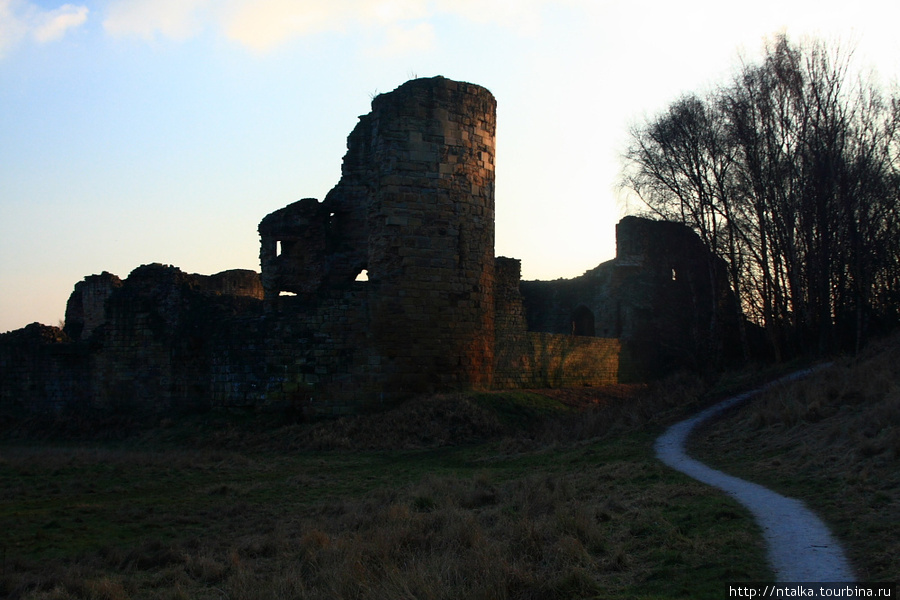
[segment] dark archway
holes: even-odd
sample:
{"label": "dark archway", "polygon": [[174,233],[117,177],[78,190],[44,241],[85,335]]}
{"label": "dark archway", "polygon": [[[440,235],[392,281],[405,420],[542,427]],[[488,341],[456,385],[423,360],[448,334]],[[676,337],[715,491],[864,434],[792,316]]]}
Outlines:
{"label": "dark archway", "polygon": [[572,331],[572,335],[585,336],[595,336],[595,318],[593,312],[585,306],[580,306],[573,312],[571,317]]}

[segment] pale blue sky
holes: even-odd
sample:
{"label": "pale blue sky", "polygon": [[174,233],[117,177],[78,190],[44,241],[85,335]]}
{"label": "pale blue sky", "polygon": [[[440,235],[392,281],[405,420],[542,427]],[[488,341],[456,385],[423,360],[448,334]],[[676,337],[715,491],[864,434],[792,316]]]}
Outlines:
{"label": "pale blue sky", "polygon": [[74,2],[0,0],[0,333],[36,321],[56,325],[75,282],[106,269],[124,278],[134,267],[151,262],[171,263],[189,272],[212,273],[231,268],[259,269],[257,223],[268,213],[302,197],[322,197],[338,180],[347,136],[375,94],[390,91],[413,76],[442,75],[487,86],[498,100],[496,207],[497,254],[522,258],[525,279],[577,276],[614,255],[614,226],[624,209],[615,187],[629,124],[664,107],[682,92],[700,90],[729,76],[741,51],[752,57],[759,52],[764,38],[783,30],[796,39],[811,34],[855,44],[860,62],[876,66],[886,83],[900,74],[900,42],[895,30],[900,12],[896,0],[821,1],[765,0],[753,4],[706,0],[119,0]]}

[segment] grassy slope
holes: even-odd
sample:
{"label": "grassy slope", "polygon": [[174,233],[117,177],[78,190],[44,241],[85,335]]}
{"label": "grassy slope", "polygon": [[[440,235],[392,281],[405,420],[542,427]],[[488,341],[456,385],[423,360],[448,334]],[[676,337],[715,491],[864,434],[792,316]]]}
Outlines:
{"label": "grassy slope", "polygon": [[[420,400],[383,414],[314,425],[288,425],[226,415],[206,415],[153,428],[118,442],[52,443],[6,437],[0,451],[0,594],[17,598],[719,598],[729,581],[769,581],[759,535],[745,511],[718,493],[660,465],[652,456],[652,442],[663,427],[694,412],[705,403],[694,381],[670,380],[656,390],[620,389],[442,396]],[[809,502],[836,530],[863,580],[891,580],[900,572],[900,468],[900,344],[895,339],[806,382],[778,389],[700,432],[694,450],[710,463]],[[749,381],[732,377],[719,396]]]}
{"label": "grassy slope", "polygon": [[227,418],[179,423],[111,444],[4,443],[0,454],[0,595],[29,598],[698,598],[720,598],[728,581],[770,579],[757,531],[742,509],[721,495],[662,466],[652,457],[652,441],[663,426],[697,408],[697,387],[670,380],[666,394],[582,394],[603,408],[586,412],[573,410],[567,397],[511,394],[439,397],[408,405],[385,415],[314,425],[269,426]]}
{"label": "grassy slope", "polygon": [[896,581],[900,572],[900,338],[895,337],[875,345],[858,358],[837,361],[832,367],[801,382],[779,387],[697,433],[690,449],[695,456],[718,468],[768,486],[788,496],[804,499],[830,526],[845,545],[860,581]]}

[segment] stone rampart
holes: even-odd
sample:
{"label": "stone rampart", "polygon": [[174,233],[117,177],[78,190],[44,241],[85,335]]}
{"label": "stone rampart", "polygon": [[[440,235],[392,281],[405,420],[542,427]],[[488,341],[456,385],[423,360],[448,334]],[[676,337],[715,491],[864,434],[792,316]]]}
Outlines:
{"label": "stone rampart", "polygon": [[494,154],[497,105],[491,93],[479,86],[438,78],[414,81],[374,100],[370,124],[375,151],[373,157],[380,176],[369,206],[369,282],[374,285],[371,303],[373,345],[382,360],[386,387],[409,393],[443,390],[491,387],[494,345]]}
{"label": "stone rampart", "polygon": [[87,397],[85,382],[87,374],[85,353],[71,342],[70,338],[59,328],[34,323],[22,329],[0,335],[0,418],[17,418],[33,414],[57,413],[65,407],[83,402]]}
{"label": "stone rampart", "polygon": [[705,246],[698,235],[682,224],[631,217],[624,217],[617,226],[617,256],[576,278],[551,281],[525,281],[521,286],[530,331],[616,338],[622,343],[620,357],[627,366],[619,370],[622,382],[653,380],[677,369],[702,369],[728,358],[738,348],[735,300],[729,285],[724,263]]}
{"label": "stone rampart", "polygon": [[271,409],[290,409],[311,416],[330,416],[351,413],[381,400],[381,389],[378,382],[379,365],[368,346],[366,329],[367,297],[364,284],[359,284],[352,289],[323,298],[312,306],[296,298],[283,298],[283,309],[277,313],[267,312],[261,316],[235,317],[218,329],[210,344],[210,396],[213,406]]}
{"label": "stone rampart", "polygon": [[[322,297],[348,288],[361,271],[367,271],[365,314],[347,317],[360,330],[346,333],[354,339],[365,331],[366,374],[357,373],[355,367],[331,374],[356,387],[360,395],[399,398],[419,393],[491,386],[494,358],[494,152],[496,103],[489,91],[479,86],[438,77],[413,80],[373,100],[371,113],[363,116],[349,137],[340,180],[322,202],[307,198],[266,216],[260,223],[262,280],[267,304],[273,313],[303,312],[321,303]],[[296,294],[296,300],[285,300],[284,293]],[[339,347],[346,342],[333,338]]]}
{"label": "stone rampart", "polygon": [[620,372],[619,354],[620,342],[616,339],[531,332],[527,332],[523,344],[517,347],[518,353],[506,355],[514,359],[497,366],[495,374],[501,389],[528,388],[592,387],[618,383]]}
{"label": "stone rampart", "polygon": [[718,349],[732,298],[717,260],[685,226],[627,217],[617,226],[618,256],[576,279],[521,283],[519,260],[494,256],[494,158],[497,102],[486,88],[440,77],[414,80],[375,98],[348,138],[341,179],[322,201],[306,198],[265,216],[259,224],[261,274],[238,269],[204,277],[161,264],[139,266],[124,281],[106,271],[77,283],[67,306],[65,331],[36,324],[0,336],[0,417],[72,409],[84,415],[118,412],[169,414],[210,407],[291,410],[311,416],[343,415],[422,394],[449,390],[592,386],[651,378],[673,365],[698,364]]}

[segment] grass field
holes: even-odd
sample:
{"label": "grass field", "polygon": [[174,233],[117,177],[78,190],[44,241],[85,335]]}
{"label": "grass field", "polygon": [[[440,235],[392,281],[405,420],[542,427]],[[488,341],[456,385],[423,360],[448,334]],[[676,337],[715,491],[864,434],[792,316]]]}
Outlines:
{"label": "grass field", "polygon": [[[653,440],[666,427],[746,380],[732,377],[715,388],[682,376],[650,389],[626,388],[438,396],[403,405],[388,413],[317,424],[284,424],[260,417],[210,413],[144,427],[122,422],[115,436],[57,427],[5,433],[0,452],[0,596],[32,599],[251,598],[722,598],[729,582],[771,580],[758,531],[746,511],[721,494],[663,466],[652,455]],[[882,487],[839,502],[820,492],[838,477],[863,476],[850,457],[838,475],[810,464],[784,460],[785,478],[803,483],[793,491],[823,498],[824,515],[844,537],[863,504],[880,510],[866,528],[878,531],[885,548],[857,538],[848,541],[855,564],[874,564],[868,574],[876,579],[896,570],[896,520],[897,481],[872,473]],[[792,450],[756,446],[754,430],[801,437],[806,418],[783,427],[750,415],[748,424],[718,424],[699,439],[701,450],[752,475]],[[896,447],[885,441],[885,450],[868,450],[873,461],[896,467]],[[852,442],[893,439],[895,429]],[[746,429],[734,446],[727,427]],[[807,468],[805,479],[789,474]]]}
{"label": "grass field", "polygon": [[744,478],[758,482],[789,496],[804,499],[829,525],[844,544],[860,581],[900,581],[900,338],[895,337],[872,346],[857,358],[837,360],[831,367],[804,380],[779,387],[699,432],[689,450],[710,465]]}

